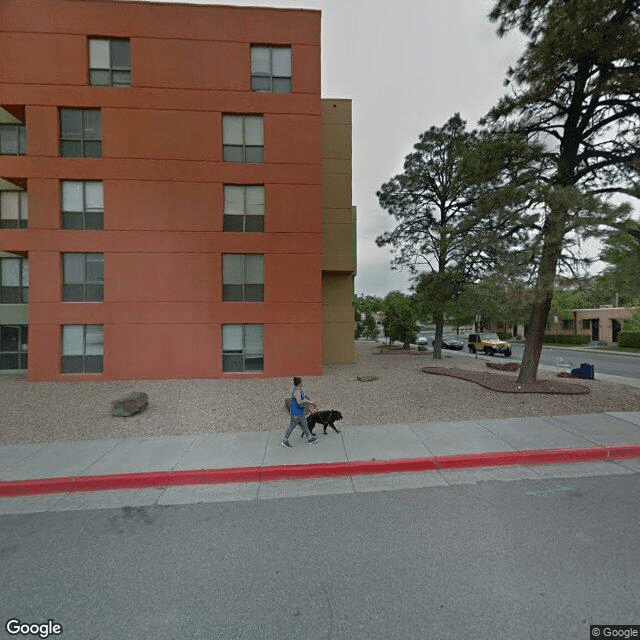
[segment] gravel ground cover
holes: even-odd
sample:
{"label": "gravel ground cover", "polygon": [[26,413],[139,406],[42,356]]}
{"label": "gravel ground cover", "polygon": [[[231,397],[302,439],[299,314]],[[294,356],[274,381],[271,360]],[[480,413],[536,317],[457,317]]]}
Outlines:
{"label": "gravel ground cover", "polygon": [[527,393],[546,394],[568,394],[577,395],[590,393],[590,388],[579,384],[574,380],[570,382],[560,382],[558,378],[538,380],[534,383],[518,383],[515,375],[504,375],[466,369],[442,368],[431,366],[422,368],[422,372],[439,375],[446,375],[470,381],[492,390],[507,393],[523,394]]}
{"label": "gravel ground cover", "polygon": [[[135,437],[284,429],[289,422],[283,402],[291,390],[291,378],[109,381],[101,382],[27,382],[23,377],[0,377],[0,444],[30,443],[104,438]],[[640,410],[640,389],[597,381],[579,380],[592,391],[587,395],[512,394],[493,391],[469,381],[448,376],[424,374],[422,367],[445,367],[488,372],[484,361],[448,355],[444,360],[435,361],[430,353],[382,355],[374,342],[357,342],[355,364],[325,366],[323,376],[303,378],[304,387],[320,409],[338,408],[344,417],[337,427],[480,419],[488,419],[612,411]],[[110,401],[132,391],[143,391],[149,394],[149,408],[141,414],[127,418],[115,418],[110,415]],[[358,382],[357,373],[374,373],[379,379],[371,382]],[[553,373],[540,372],[540,379],[557,379]],[[491,376],[504,375],[514,379],[516,374],[490,372]]]}

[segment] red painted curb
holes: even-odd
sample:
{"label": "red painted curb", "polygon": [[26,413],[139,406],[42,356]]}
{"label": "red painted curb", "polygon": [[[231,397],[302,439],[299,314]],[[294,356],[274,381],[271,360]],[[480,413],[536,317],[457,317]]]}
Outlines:
{"label": "red painted curb", "polygon": [[54,478],[0,482],[0,497],[24,496],[28,495],[58,493],[65,493],[74,491],[74,477],[61,477]]}
{"label": "red painted curb", "polygon": [[204,484],[262,482],[297,478],[330,477],[452,469],[598,461],[634,458],[640,458],[640,444],[597,446],[587,448],[567,449],[511,451],[391,460],[379,460],[238,468],[148,472],[91,476],[81,476],[8,481],[0,481],[0,497],[12,497],[43,494],[128,489]]}
{"label": "red painted curb", "polygon": [[422,458],[389,460],[355,461],[350,463],[350,467],[351,475],[357,475],[387,473],[396,472],[412,472],[433,470],[437,470],[437,461],[435,457]]}
{"label": "red painted curb", "polygon": [[614,445],[607,447],[609,453],[610,459],[623,459],[640,457],[640,444],[634,444],[630,445]]}
{"label": "red painted curb", "polygon": [[168,471],[158,471],[156,472],[148,472],[87,476],[77,476],[73,478],[73,487],[72,491],[77,492],[128,489],[152,488],[167,485]]}
{"label": "red painted curb", "polygon": [[534,465],[538,464],[567,463],[602,461],[609,459],[609,453],[606,447],[592,447],[590,448],[564,449],[548,450],[531,450],[522,452],[523,461],[522,464],[530,464]]}
{"label": "red painted curb", "polygon": [[503,466],[518,465],[522,464],[522,451],[513,451],[454,455],[438,457],[436,459],[439,469],[475,468],[476,467]]}
{"label": "red painted curb", "polygon": [[292,465],[270,466],[262,467],[260,475],[260,481],[272,481],[286,479],[320,477],[326,477],[349,476],[349,462],[336,462],[334,463],[320,463],[308,465]]}
{"label": "red painted curb", "polygon": [[213,484],[245,482],[260,482],[260,467],[246,467],[244,468],[204,469],[196,470],[189,470],[173,471],[168,473],[168,477],[167,484],[171,486],[177,486],[199,484]]}

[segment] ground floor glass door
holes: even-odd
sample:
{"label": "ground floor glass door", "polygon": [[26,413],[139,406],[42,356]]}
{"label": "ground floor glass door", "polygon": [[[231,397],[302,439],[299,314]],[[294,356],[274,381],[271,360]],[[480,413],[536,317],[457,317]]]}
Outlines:
{"label": "ground floor glass door", "polygon": [[612,319],[612,342],[618,342],[618,335],[621,330],[621,326],[620,321],[616,319]]}
{"label": "ground floor glass door", "polygon": [[0,328],[0,370],[26,370],[28,365],[28,326],[24,325],[2,325]]}

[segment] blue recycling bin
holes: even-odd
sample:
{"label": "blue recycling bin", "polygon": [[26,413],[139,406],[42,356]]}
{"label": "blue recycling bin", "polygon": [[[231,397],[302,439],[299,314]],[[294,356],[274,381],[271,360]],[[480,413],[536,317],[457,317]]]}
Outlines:
{"label": "blue recycling bin", "polygon": [[594,380],[594,365],[586,363],[581,363],[580,367],[571,370],[571,375],[575,377]]}

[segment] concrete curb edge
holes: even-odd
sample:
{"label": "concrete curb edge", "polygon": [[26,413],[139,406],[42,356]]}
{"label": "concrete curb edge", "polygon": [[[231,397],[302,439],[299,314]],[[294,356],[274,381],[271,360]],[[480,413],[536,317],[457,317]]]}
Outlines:
{"label": "concrete curb edge", "polygon": [[640,444],[567,449],[528,450],[425,457],[405,459],[352,461],[325,463],[171,471],[158,471],[90,476],[74,476],[25,480],[0,481],[0,497],[18,497],[43,494],[151,488],[205,484],[215,484],[265,482],[290,479],[329,477],[471,468],[603,461],[633,458],[640,458]]}

